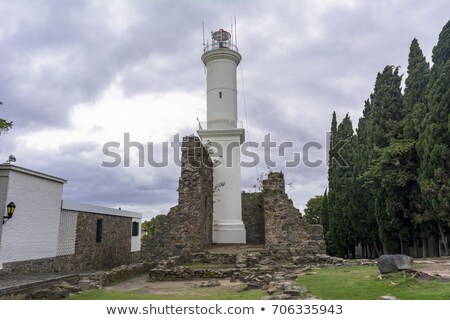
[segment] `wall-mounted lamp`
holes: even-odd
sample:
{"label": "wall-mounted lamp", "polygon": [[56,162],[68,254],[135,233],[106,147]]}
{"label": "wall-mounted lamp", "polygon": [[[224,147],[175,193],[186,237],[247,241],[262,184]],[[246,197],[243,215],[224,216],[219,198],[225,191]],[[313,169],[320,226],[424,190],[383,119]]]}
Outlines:
{"label": "wall-mounted lamp", "polygon": [[5,216],[4,215],[2,224],[3,224],[7,223],[5,222],[12,218],[16,207],[17,206],[13,203],[15,202],[10,202],[7,206],[7,216]]}

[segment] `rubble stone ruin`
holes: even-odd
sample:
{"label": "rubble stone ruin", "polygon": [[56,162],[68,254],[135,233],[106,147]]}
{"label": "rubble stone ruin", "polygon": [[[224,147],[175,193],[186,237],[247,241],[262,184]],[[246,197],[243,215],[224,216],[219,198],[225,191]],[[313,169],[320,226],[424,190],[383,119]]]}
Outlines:
{"label": "rubble stone ruin", "polygon": [[[175,256],[183,257],[188,260],[192,255],[213,246],[212,236],[213,228],[213,197],[214,193],[213,164],[206,149],[197,137],[192,136],[183,138],[181,160],[182,164],[178,190],[179,194],[178,205],[172,208],[162,221],[158,232],[143,243],[141,251],[142,257],[149,259],[160,259]],[[270,172],[264,181],[262,191],[253,193],[242,193],[242,218],[246,228],[246,236],[247,244],[255,244],[263,246],[266,251],[275,255],[300,256],[304,255],[325,254],[325,244],[322,225],[308,225],[285,191],[284,175],[280,172]]]}

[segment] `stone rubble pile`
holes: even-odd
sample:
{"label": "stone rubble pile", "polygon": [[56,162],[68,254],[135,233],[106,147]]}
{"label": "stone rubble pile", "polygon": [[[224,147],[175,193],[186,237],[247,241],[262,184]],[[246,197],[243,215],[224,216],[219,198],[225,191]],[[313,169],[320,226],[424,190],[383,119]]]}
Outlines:
{"label": "stone rubble pile", "polygon": [[295,282],[299,276],[317,274],[310,268],[331,267],[350,265],[373,265],[377,262],[370,260],[346,260],[321,254],[300,256],[292,256],[286,255],[287,259],[281,260],[263,249],[259,252],[241,253],[213,253],[199,252],[192,255],[190,262],[198,264],[195,269],[187,265],[177,265],[185,261],[186,257],[181,258],[176,256],[160,261],[154,268],[149,271],[149,281],[168,281],[209,279],[201,283],[200,287],[208,287],[220,285],[219,279],[228,279],[232,282],[240,281],[246,285],[245,290],[253,290],[257,289],[264,290],[269,294],[262,299],[268,300],[309,299],[315,298],[309,294],[307,288],[303,286],[295,286]]}

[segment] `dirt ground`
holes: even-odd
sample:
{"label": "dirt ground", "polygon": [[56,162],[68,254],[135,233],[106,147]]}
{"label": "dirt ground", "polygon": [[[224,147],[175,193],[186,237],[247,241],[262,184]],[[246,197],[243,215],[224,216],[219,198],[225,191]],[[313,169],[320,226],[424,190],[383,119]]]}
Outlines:
{"label": "dirt ground", "polygon": [[[118,283],[111,286],[105,287],[105,290],[116,291],[130,291],[149,294],[176,294],[185,291],[191,291],[197,289],[201,290],[200,286],[205,280],[170,281],[150,282],[147,281],[148,277],[146,274],[141,276]],[[232,282],[228,279],[223,280],[219,280],[221,289],[240,290],[242,287],[242,283],[238,282]]]}
{"label": "dirt ground", "polygon": [[[141,293],[156,294],[176,294],[185,291],[189,291],[196,290],[199,286],[205,280],[187,281],[174,281],[152,282],[147,282],[147,275],[143,275],[138,277],[121,282],[105,288],[105,290],[120,291],[132,291]],[[413,265],[414,269],[422,271],[432,275],[438,275],[450,279],[450,257],[443,257],[439,258],[425,258],[415,259]],[[219,281],[222,289],[239,290],[242,286],[241,282],[231,282],[226,279]]]}
{"label": "dirt ground", "polygon": [[414,269],[428,273],[432,275],[439,275],[446,278],[450,278],[450,257],[441,257],[439,258],[426,258],[414,259],[413,266]]}

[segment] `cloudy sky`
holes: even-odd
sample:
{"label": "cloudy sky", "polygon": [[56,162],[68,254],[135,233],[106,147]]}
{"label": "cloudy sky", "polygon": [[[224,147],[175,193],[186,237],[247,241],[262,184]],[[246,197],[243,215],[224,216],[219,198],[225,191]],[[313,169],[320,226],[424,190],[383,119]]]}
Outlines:
{"label": "cloudy sky", "polygon": [[[276,143],[292,141],[294,147],[283,157],[277,157],[277,150],[271,153],[277,165],[271,170],[284,170],[287,182],[292,184],[289,194],[301,210],[309,198],[324,191],[327,186],[325,148],[309,154],[309,161],[322,161],[321,165],[312,168],[302,163],[293,168],[286,168],[284,162],[310,142],[317,142],[325,146],[333,109],[341,120],[348,111],[355,125],[361,114],[364,101],[372,91],[376,75],[386,64],[400,66],[406,77],[407,57],[411,40],[416,37],[429,61],[440,30],[449,19],[450,5],[449,1],[358,1],[354,0],[286,1],[124,1],[66,1],[0,0],[0,41],[0,117],[14,121],[14,129],[0,138],[0,161],[5,161],[11,153],[17,157],[17,165],[65,178],[64,199],[140,211],[147,218],[159,213],[164,213],[177,202],[177,185],[180,170],[171,159],[167,167],[155,168],[147,164],[140,168],[136,152],[132,153],[130,167],[103,168],[102,162],[112,160],[101,151],[105,143],[116,142],[122,144],[117,152],[123,152],[124,134],[128,133],[131,140],[146,144],[153,141],[156,161],[160,157],[162,141],[172,142],[175,134],[182,136],[196,133],[197,119],[206,120],[205,72],[200,58],[202,53],[202,24],[204,20],[206,34],[219,28],[230,29],[233,15],[237,17],[237,44],[243,59],[238,70],[238,93],[239,116],[247,130],[246,139],[260,143],[268,132]],[[244,190],[253,190],[259,175],[268,171],[263,161],[257,168],[242,168],[242,186]],[[263,152],[259,147],[256,151],[262,156]]]}

